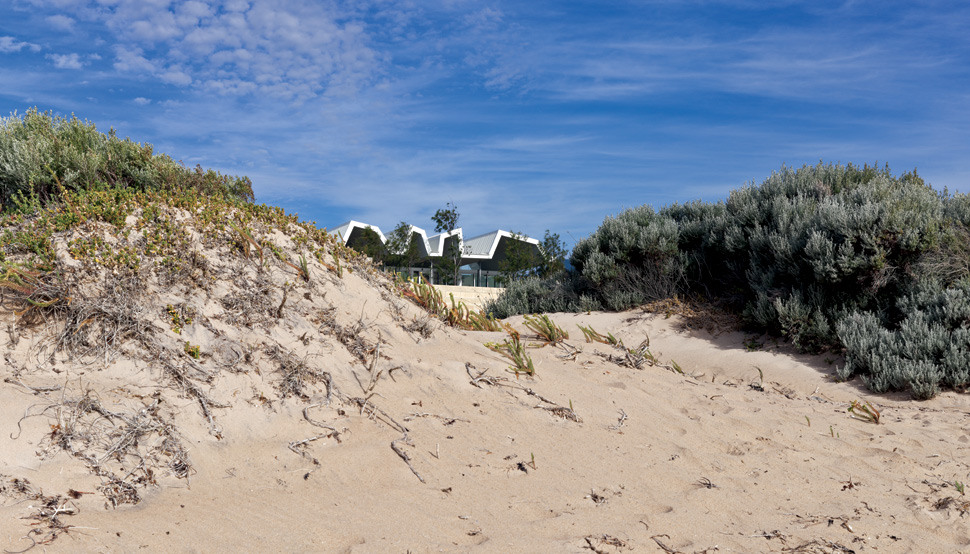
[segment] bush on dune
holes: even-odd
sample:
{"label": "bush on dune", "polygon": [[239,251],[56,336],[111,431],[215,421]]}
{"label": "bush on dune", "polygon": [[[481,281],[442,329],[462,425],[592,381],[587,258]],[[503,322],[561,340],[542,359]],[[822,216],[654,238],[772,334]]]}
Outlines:
{"label": "bush on dune", "polygon": [[576,277],[574,273],[562,272],[554,276],[543,278],[533,276],[510,282],[500,296],[487,302],[483,311],[501,319],[519,314],[565,312],[577,312],[603,309],[602,304],[593,296],[585,294],[579,284],[575,283]]}
{"label": "bush on dune", "polygon": [[[560,309],[579,310],[566,300],[578,296],[578,285],[590,302],[617,311],[678,294],[699,295],[731,305],[750,327],[785,336],[803,352],[845,347],[847,364],[838,372],[844,380],[860,374],[872,391],[909,390],[919,399],[935,395],[941,386],[958,389],[970,386],[966,368],[970,360],[968,290],[970,283],[970,203],[967,196],[935,192],[914,172],[895,176],[886,168],[821,163],[796,169],[784,167],[759,185],[749,185],[732,192],[726,202],[677,204],[657,210],[645,205],[606,219],[596,233],[576,243],[571,260],[575,274],[533,293],[543,299],[554,297]],[[494,303],[523,314],[545,301],[512,300],[524,291],[510,290]]]}
{"label": "bush on dune", "polygon": [[64,118],[32,109],[22,116],[14,115],[0,119],[0,206],[7,210],[13,205],[43,205],[67,191],[77,191],[96,183],[139,191],[162,190],[193,190],[207,196],[220,196],[250,202],[254,200],[251,181],[246,177],[229,176],[199,167],[190,170],[165,154],[154,154],[152,145],[117,138],[113,129],[106,134],[98,132],[94,124],[74,118]]}
{"label": "bush on dune", "polygon": [[[24,115],[0,119],[0,289],[4,301],[16,306],[21,322],[29,323],[63,316],[80,305],[75,291],[70,290],[72,275],[93,272],[112,276],[112,280],[157,278],[165,287],[177,282],[192,286],[210,286],[209,263],[201,252],[191,247],[193,231],[206,246],[220,245],[247,259],[253,247],[263,269],[272,263],[263,251],[272,253],[275,261],[292,269],[306,282],[310,280],[308,260],[315,259],[327,268],[332,257],[338,277],[341,264],[365,267],[360,256],[311,223],[304,222],[276,207],[255,203],[250,180],[200,168],[188,169],[164,155],[152,153],[152,146],[98,132],[93,124],[30,110]],[[290,258],[267,236],[277,229],[290,237],[299,255]]]}

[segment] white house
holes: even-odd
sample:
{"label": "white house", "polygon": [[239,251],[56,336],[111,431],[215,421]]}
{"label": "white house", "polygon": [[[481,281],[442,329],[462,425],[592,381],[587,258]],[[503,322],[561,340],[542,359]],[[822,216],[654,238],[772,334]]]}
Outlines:
{"label": "white house", "polygon": [[[418,257],[421,261],[413,268],[397,268],[410,276],[421,275],[432,283],[440,281],[435,270],[436,260],[440,260],[449,251],[449,246],[458,240],[462,246],[460,280],[458,284],[466,286],[499,286],[497,278],[500,274],[500,263],[505,260],[509,246],[517,240],[532,250],[537,259],[541,253],[540,242],[536,239],[519,235],[516,239],[511,231],[497,230],[470,238],[464,239],[462,228],[430,236],[424,229],[411,225],[412,241],[416,241],[419,250]],[[345,244],[352,247],[362,241],[364,232],[368,227],[379,236],[382,243],[387,244],[387,238],[379,227],[352,220],[338,226],[329,232],[341,238]]]}

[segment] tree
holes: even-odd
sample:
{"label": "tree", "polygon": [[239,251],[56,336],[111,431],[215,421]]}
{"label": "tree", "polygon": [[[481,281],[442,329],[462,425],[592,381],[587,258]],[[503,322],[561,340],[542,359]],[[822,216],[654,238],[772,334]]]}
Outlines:
{"label": "tree", "polygon": [[460,215],[456,206],[453,202],[448,202],[445,209],[438,209],[432,219],[436,223],[435,230],[437,232],[448,232],[457,229]]}
{"label": "tree", "polygon": [[558,233],[552,233],[547,229],[540,247],[541,255],[541,262],[538,272],[541,277],[548,277],[557,274],[565,269],[564,261],[567,253],[564,242],[562,242]]}
{"label": "tree", "polygon": [[535,268],[541,264],[542,260],[536,258],[533,250],[525,240],[528,237],[513,231],[508,240],[503,259],[499,263],[499,270],[502,275],[502,281],[506,284],[516,281],[534,272]]}
{"label": "tree", "polygon": [[420,252],[416,237],[414,236],[410,225],[402,220],[387,237],[388,265],[399,267],[410,268],[419,262]]}
{"label": "tree", "polygon": [[360,234],[355,234],[349,242],[348,240],[348,246],[369,257],[377,264],[383,264],[386,256],[386,249],[377,232],[369,226],[361,230]]}
{"label": "tree", "polygon": [[[444,280],[450,278],[452,284],[458,284],[460,270],[463,253],[463,242],[460,234],[454,234],[451,241],[446,241],[439,266],[439,272]],[[432,219],[436,224],[435,231],[441,233],[451,232],[458,228],[460,214],[455,203],[448,202],[445,209],[438,209]]]}

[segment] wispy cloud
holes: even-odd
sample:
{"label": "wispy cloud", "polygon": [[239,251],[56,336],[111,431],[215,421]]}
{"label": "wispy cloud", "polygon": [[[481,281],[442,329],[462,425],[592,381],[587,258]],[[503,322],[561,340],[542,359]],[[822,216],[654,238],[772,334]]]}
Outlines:
{"label": "wispy cloud", "polygon": [[39,45],[22,41],[18,41],[15,37],[9,36],[0,36],[0,53],[10,53],[19,52],[22,50],[26,49],[33,52],[38,52],[42,49]]}
{"label": "wispy cloud", "polygon": [[[340,13],[324,4],[268,0],[216,3],[194,1],[177,3],[166,0],[118,0],[110,3],[78,1],[61,7],[73,15],[104,28],[115,52],[114,69],[137,76],[160,79],[166,83],[185,87],[194,85],[212,92],[231,95],[260,93],[287,100],[304,101],[322,94],[349,94],[372,82],[378,74],[378,54],[369,47],[364,27],[355,21],[343,21]],[[59,14],[47,18],[63,24],[73,18]],[[44,7],[53,7],[56,3],[37,0]]]}
{"label": "wispy cloud", "polygon": [[[575,2],[490,0],[330,0],[321,3],[292,0],[19,0],[8,25],[0,24],[2,54],[0,108],[10,111],[32,105],[81,114],[185,161],[252,176],[259,200],[279,204],[326,225],[355,217],[388,227],[403,219],[422,225],[446,200],[456,201],[471,232],[496,224],[535,235],[547,228],[582,237],[606,216],[637,204],[723,198],[732,187],[763,178],[783,164],[887,161],[900,171],[915,166],[935,185],[970,191],[966,144],[970,144],[970,41],[965,33],[970,4],[887,2],[877,14],[865,3],[761,2],[745,0]],[[75,69],[66,80],[58,69]]]}
{"label": "wispy cloud", "polygon": [[46,58],[52,61],[55,67],[59,69],[82,69],[85,64],[82,60],[80,55],[76,53],[69,54],[50,54],[46,55]]}
{"label": "wispy cloud", "polygon": [[47,24],[56,29],[64,31],[73,31],[76,21],[72,18],[61,14],[57,14],[44,18]]}

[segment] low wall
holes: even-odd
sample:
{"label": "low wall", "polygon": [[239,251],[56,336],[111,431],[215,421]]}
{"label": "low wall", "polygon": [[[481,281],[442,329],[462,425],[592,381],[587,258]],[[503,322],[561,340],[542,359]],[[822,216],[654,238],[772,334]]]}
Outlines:
{"label": "low wall", "polygon": [[463,301],[470,309],[477,310],[481,310],[486,302],[500,295],[504,290],[503,288],[459,286],[435,285],[435,289],[440,291],[444,300],[450,302],[449,293],[453,294],[456,301]]}

